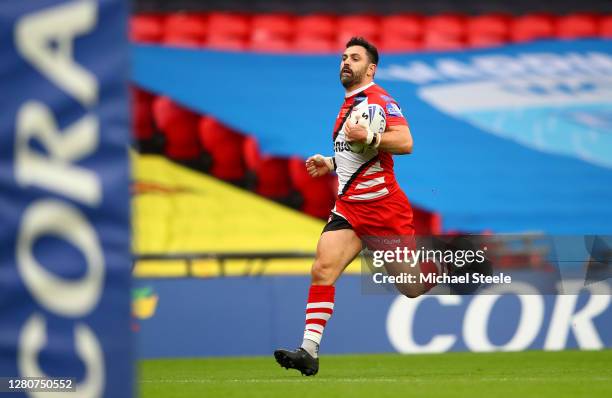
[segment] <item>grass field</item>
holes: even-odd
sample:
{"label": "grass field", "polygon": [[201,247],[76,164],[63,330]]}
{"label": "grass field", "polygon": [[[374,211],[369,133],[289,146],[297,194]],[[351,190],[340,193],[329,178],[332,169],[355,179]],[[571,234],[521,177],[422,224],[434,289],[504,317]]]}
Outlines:
{"label": "grass field", "polygon": [[162,360],[147,360],[140,363],[140,397],[147,398],[191,397],[352,397],[395,397],[476,397],[509,398],[612,397],[612,350],[595,352],[566,351],[562,352],[476,353],[451,353],[436,355],[403,355],[395,354],[324,356],[321,360],[319,374],[313,377],[304,377],[294,370],[286,370],[279,367],[271,357]]}

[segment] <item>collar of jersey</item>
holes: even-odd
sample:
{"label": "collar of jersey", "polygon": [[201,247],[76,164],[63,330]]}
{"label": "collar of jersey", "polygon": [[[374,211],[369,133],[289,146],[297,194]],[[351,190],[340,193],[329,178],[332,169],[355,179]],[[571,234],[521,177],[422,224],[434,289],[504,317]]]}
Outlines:
{"label": "collar of jersey", "polygon": [[363,91],[372,86],[376,83],[372,82],[370,82],[370,83],[364,86],[358,88],[350,92],[345,94],[345,98],[347,98],[351,97],[360,92]]}

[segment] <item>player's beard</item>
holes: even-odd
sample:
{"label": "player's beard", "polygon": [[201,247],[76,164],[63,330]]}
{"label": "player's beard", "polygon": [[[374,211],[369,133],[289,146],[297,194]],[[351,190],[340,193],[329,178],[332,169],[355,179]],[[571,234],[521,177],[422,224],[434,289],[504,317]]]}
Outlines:
{"label": "player's beard", "polygon": [[343,86],[347,88],[357,85],[362,82],[364,78],[367,70],[367,66],[366,66],[360,70],[353,70],[348,68],[351,72],[350,74],[345,76],[342,74],[345,69],[346,68],[342,68],[340,72],[340,80]]}

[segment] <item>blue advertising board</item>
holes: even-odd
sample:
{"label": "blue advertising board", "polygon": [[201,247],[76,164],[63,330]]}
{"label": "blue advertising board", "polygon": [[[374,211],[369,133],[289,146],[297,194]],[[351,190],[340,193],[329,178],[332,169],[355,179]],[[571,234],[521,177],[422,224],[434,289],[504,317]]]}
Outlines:
{"label": "blue advertising board", "polygon": [[[334,313],[325,331],[321,348],[321,353],[369,353],[376,352],[431,353],[454,351],[517,351],[531,349],[555,350],[570,349],[600,349],[612,347],[612,299],[608,284],[589,286],[579,294],[553,295],[539,294],[537,286],[526,283],[516,284],[503,294],[457,295],[426,295],[412,300],[396,294],[364,294],[361,276],[345,274],[337,283]],[[204,279],[139,279],[136,283],[134,299],[134,328],[138,337],[138,356],[144,358],[249,355],[269,355],[278,347],[295,347],[301,343],[304,323],[304,310],[310,279],[306,276],[269,276]]]}
{"label": "blue advertising board", "polygon": [[131,260],[130,254],[127,71],[127,3],[119,0],[79,1],[43,0],[7,0],[0,4],[0,156],[0,377],[70,377],[76,379],[75,397],[130,397],[133,391],[133,379],[129,299]]}

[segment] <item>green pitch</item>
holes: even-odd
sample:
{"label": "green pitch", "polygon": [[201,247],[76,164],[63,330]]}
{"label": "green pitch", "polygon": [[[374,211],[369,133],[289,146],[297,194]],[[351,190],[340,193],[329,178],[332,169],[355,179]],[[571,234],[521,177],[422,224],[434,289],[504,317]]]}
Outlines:
{"label": "green pitch", "polygon": [[271,398],[318,397],[349,397],[353,398],[404,397],[426,398],[430,397],[553,398],[567,397],[578,398],[612,397],[612,350],[595,352],[540,352],[536,351],[516,353],[452,353],[436,355],[402,355],[396,354],[329,356],[322,356],[319,374],[313,377],[304,377],[294,370],[286,370],[279,367],[271,357],[171,360],[149,360],[140,362],[140,396],[144,398],[197,397],[262,397]]}

